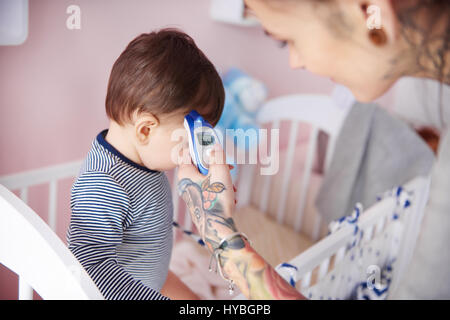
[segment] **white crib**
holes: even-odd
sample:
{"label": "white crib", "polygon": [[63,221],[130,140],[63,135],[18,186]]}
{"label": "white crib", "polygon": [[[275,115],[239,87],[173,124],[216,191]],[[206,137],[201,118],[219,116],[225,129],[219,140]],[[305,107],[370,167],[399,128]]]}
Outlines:
{"label": "white crib", "polygon": [[[388,264],[393,269],[392,282],[389,287],[387,298],[392,296],[412,256],[419,231],[425,206],[427,201],[430,181],[429,177],[417,177],[402,187],[410,193],[410,205],[399,216],[396,196],[387,197],[363,212],[358,222],[359,234],[364,237],[356,246],[352,246],[354,226],[345,226],[337,232],[327,236],[328,226],[321,220],[320,213],[305,204],[314,201],[314,196],[309,195],[312,188],[310,178],[314,175],[313,159],[318,156],[318,132],[324,132],[328,135],[323,172],[327,170],[334,150],[335,140],[348,110],[354,100],[344,91],[339,89],[334,92],[333,98],[321,96],[291,96],[275,99],[266,104],[259,113],[259,120],[261,124],[271,123],[271,128],[279,128],[281,121],[290,121],[289,140],[282,170],[277,175],[260,177],[255,172],[256,166],[247,166],[247,170],[242,171],[238,183],[239,208],[236,213],[236,220],[239,228],[261,243],[254,244],[259,252],[267,253],[266,259],[274,266],[282,262],[288,262],[297,269],[294,275],[290,275],[296,282],[296,288],[309,298],[316,299],[345,299],[354,298],[356,285],[367,281]],[[307,145],[301,180],[297,182],[293,175],[294,157],[298,131],[304,123],[310,124],[309,140]],[[292,190],[291,195],[294,200],[290,207],[291,217],[287,216],[288,208],[288,190]],[[271,258],[274,250],[282,251],[284,247],[290,247],[285,253]],[[277,204],[270,209],[269,203],[275,199]],[[306,214],[312,223],[304,224]],[[273,251],[267,250],[267,246],[274,246]],[[251,219],[241,219],[248,214]],[[294,230],[298,235],[288,235]],[[293,246],[289,243],[294,241],[298,244]],[[256,224],[257,228],[252,228],[252,224]],[[259,224],[256,219],[264,221]],[[258,238],[258,232],[263,234]]]}
{"label": "white crib", "polygon": [[[297,267],[298,289],[314,298],[326,289],[335,290],[328,295],[334,298],[348,298],[350,292],[336,289],[337,280],[330,285],[330,274],[335,270],[339,270],[339,276],[347,277],[352,263],[348,258],[352,253],[347,247],[352,238],[352,228],[345,228],[315,243],[327,230],[318,213],[308,213],[312,196],[308,193],[318,148],[319,132],[324,132],[328,137],[322,168],[326,171],[334,150],[334,143],[347,111],[353,100],[339,89],[333,97],[313,95],[298,95],[282,97],[268,102],[259,113],[259,123],[274,128],[282,128],[285,122],[289,122],[289,138],[281,171],[273,176],[261,176],[257,174],[258,165],[241,165],[237,182],[238,202],[237,219],[242,211],[247,213],[240,215],[267,222],[275,231],[271,236],[292,234],[292,239],[309,243],[298,246],[295,242],[290,252],[279,257]],[[32,287],[44,298],[80,298],[100,299],[101,295],[60,239],[50,230],[56,227],[56,200],[59,180],[77,175],[82,161],[75,162],[0,177],[0,183],[6,187],[1,189],[0,216],[0,262],[19,275],[19,299],[32,299]],[[408,209],[408,214],[395,221],[395,229],[389,218],[395,204],[389,199],[379,202],[361,216],[359,227],[365,231],[365,244],[380,245],[377,236],[386,234],[399,237],[399,253],[395,268],[394,287],[411,256],[417,236],[424,206],[427,200],[429,179],[419,177],[405,187],[414,192],[412,204]],[[48,227],[26,204],[29,187],[38,184],[49,184],[49,200]],[[309,135],[303,167],[303,175],[299,181],[293,181],[298,131],[304,123],[309,125]],[[174,185],[174,220],[181,221],[184,228],[190,230],[193,226],[186,214],[185,207],[176,194]],[[367,260],[363,264],[383,266],[382,258],[392,253],[389,246],[383,249],[383,256]],[[360,269],[354,272],[353,282],[360,281],[363,276]],[[68,283],[75,288],[64,295],[61,290],[62,282],[67,291]],[[20,191],[21,201],[5,188]],[[275,211],[270,209],[271,196],[276,196]],[[243,227],[251,228],[252,222],[238,221]],[[294,204],[288,204],[288,194],[293,194]],[[45,276],[39,277],[37,270],[44,272]],[[293,213],[287,217],[288,205]],[[338,288],[351,288],[341,284]],[[249,207],[255,215],[248,214]],[[42,270],[49,266],[47,274]],[[77,277],[72,276],[75,267]],[[47,256],[38,254],[45,251]],[[307,215],[309,222],[304,224]],[[170,173],[175,180],[176,174]]]}
{"label": "white crib", "polygon": [[[355,236],[355,225],[345,225],[335,233],[328,235],[288,262],[296,271],[283,274],[286,280],[294,279],[296,288],[308,298],[313,299],[347,299],[354,298],[357,285],[372,280],[381,280],[373,278],[379,275],[384,266],[392,266],[393,272],[387,298],[392,297],[411,259],[419,231],[425,205],[427,200],[430,181],[428,177],[417,177],[402,187],[411,194],[411,205],[397,215],[399,209],[396,197],[390,196],[377,203],[362,213],[357,225],[358,231]],[[245,299],[241,294],[237,299]],[[360,240],[357,245],[352,242]],[[366,252],[363,256],[362,252]]]}
{"label": "white crib", "polygon": [[[4,186],[0,185],[0,263],[19,275],[19,300],[33,300],[33,288],[45,299],[103,299],[102,295],[76,258],[70,252],[61,240],[37,214],[21,200]],[[72,165],[61,167],[49,168],[28,174],[6,177],[2,179],[2,183],[12,186],[16,183],[20,184],[22,199],[26,200],[27,192],[27,184],[35,182],[43,182],[39,178],[40,173],[50,173],[53,185],[50,189],[50,210],[53,214],[56,203],[56,178],[65,176]],[[50,215],[50,222],[55,222],[56,215]],[[59,174],[58,169],[65,169]],[[21,176],[25,179],[20,181]],[[8,178],[18,178],[12,180]]]}

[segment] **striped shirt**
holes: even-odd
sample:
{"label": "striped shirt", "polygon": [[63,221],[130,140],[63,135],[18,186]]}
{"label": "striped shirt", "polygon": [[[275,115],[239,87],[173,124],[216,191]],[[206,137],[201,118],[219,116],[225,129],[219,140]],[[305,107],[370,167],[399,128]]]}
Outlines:
{"label": "striped shirt", "polygon": [[72,188],[71,201],[71,219],[67,235],[68,247],[86,270],[106,299],[168,299],[159,293],[167,276],[172,246],[172,221],[173,217],[170,187],[167,178],[163,172],[154,171],[133,162],[124,156],[105,140],[107,130],[103,130],[95,139],[81,169],[78,177]]}

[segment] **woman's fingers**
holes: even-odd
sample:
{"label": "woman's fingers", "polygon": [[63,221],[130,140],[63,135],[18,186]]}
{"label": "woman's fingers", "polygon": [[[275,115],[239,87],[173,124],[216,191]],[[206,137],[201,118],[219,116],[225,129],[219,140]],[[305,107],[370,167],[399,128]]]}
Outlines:
{"label": "woman's fingers", "polygon": [[204,180],[204,176],[198,171],[197,167],[191,163],[189,164],[182,164],[178,167],[178,171],[177,176],[179,181],[184,178],[188,178],[194,181]]}
{"label": "woman's fingers", "polygon": [[210,160],[209,172],[211,176],[211,181],[219,181],[223,183],[227,188],[232,188],[232,184],[230,172],[229,165],[226,164],[225,159],[225,154],[222,148],[219,144],[216,144],[214,148],[211,153]]}
{"label": "woman's fingers", "polygon": [[[212,151],[209,158],[209,170],[208,177],[201,174],[198,170],[196,166],[191,163],[184,162],[179,166],[178,173],[178,184],[180,189],[190,185],[192,182],[196,184],[202,189],[201,192],[207,192],[209,196],[213,196],[217,197],[217,201],[221,205],[224,216],[231,216],[233,212],[236,203],[235,194],[236,189],[233,185],[230,173],[230,167],[225,161],[225,155],[223,150],[220,145],[216,145]],[[203,208],[208,209],[211,204],[209,199],[206,199]]]}
{"label": "woman's fingers", "polygon": [[225,155],[223,150],[220,145],[216,145],[214,149],[211,153],[211,160],[209,170],[210,177],[211,183],[222,183],[225,188],[220,194],[220,200],[226,216],[231,216],[234,209],[235,203],[235,194],[233,185],[230,173],[229,165],[225,163]]}

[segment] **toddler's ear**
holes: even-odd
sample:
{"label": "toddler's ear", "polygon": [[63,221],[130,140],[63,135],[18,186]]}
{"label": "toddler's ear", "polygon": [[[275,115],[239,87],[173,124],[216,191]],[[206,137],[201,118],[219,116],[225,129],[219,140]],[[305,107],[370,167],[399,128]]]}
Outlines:
{"label": "toddler's ear", "polygon": [[134,125],[135,133],[137,140],[139,144],[147,144],[153,131],[157,128],[160,122],[157,117],[150,113],[145,113],[147,114],[142,114],[135,117],[135,121]]}

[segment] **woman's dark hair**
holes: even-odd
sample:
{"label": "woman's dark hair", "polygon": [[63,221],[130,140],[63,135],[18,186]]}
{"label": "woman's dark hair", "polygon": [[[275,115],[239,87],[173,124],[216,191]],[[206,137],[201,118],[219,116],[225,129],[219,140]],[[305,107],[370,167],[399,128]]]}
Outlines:
{"label": "woman's dark hair", "polygon": [[162,29],[162,30],[140,35],[130,42],[113,65],[109,80],[106,101],[106,112],[109,118],[120,124],[130,120],[132,115],[135,111],[152,113],[156,115],[182,111],[188,112],[191,108],[197,111],[208,121],[214,125],[218,122],[222,112],[224,103],[224,88],[220,77],[214,66],[197,46],[190,36],[177,29]]}
{"label": "woman's dark hair", "polygon": [[[442,128],[446,125],[443,113],[442,85],[450,83],[450,68],[448,59],[450,55],[450,0],[418,0],[414,1],[398,0],[392,2],[393,7],[401,27],[400,26],[401,35],[410,47],[409,58],[413,57],[416,61],[414,66],[415,70],[408,70],[428,75],[432,74],[441,84],[439,95],[439,104],[441,123]],[[351,30],[351,26],[346,26],[346,21],[337,7],[333,7],[333,19],[325,19],[337,36],[345,35],[344,31]],[[319,8],[319,5],[335,5],[337,0],[263,0],[279,7],[283,7],[287,3],[294,3],[304,1],[309,1]],[[364,10],[367,9],[367,3],[362,3],[360,7]],[[397,60],[405,59],[406,52],[401,55]],[[437,29],[439,36],[435,33]],[[323,11],[327,14],[330,12]]]}
{"label": "woman's dark hair", "polygon": [[[450,0],[418,0],[417,2],[404,6],[400,2],[392,2],[396,8],[397,16],[402,26],[402,33],[404,38],[416,52],[416,67],[421,71],[427,71],[432,72],[429,66],[435,70],[436,74],[436,79],[441,82],[439,90],[439,108],[441,124],[441,130],[446,126],[443,110],[442,88],[443,84],[450,82],[450,74],[446,71],[449,61],[445,58],[448,58],[450,41]],[[444,21],[443,34],[437,39],[434,29],[438,23]],[[416,39],[420,39],[420,45],[419,47]],[[428,62],[428,66],[423,63],[424,61]]]}

